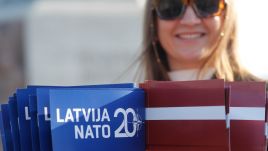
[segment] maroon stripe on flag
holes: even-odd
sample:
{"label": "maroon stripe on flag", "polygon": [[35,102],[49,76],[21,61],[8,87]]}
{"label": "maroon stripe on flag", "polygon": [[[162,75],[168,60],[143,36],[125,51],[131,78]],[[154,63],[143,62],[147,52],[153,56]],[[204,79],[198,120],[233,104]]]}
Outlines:
{"label": "maroon stripe on flag", "polygon": [[146,121],[147,128],[149,131],[149,137],[147,143],[151,145],[179,145],[186,146],[184,145],[203,146],[228,146],[228,130],[226,127],[225,121],[212,120],[206,121],[207,120],[197,121],[199,120],[189,121],[174,121],[167,120],[163,121]]}
{"label": "maroon stripe on flag", "polygon": [[231,86],[230,99],[231,99],[230,103],[231,107],[265,107],[266,101],[265,87],[265,83],[263,82],[234,82],[230,83],[227,83]]}
{"label": "maroon stripe on flag", "polygon": [[159,89],[149,89],[148,92],[147,96],[148,100],[148,106],[146,107],[178,107],[197,106],[224,106],[225,104],[224,97],[225,99],[224,89],[172,89],[163,88],[163,89],[157,88]]}
{"label": "maroon stripe on flag", "polygon": [[229,150],[228,147],[222,146],[170,146],[154,145],[150,145],[152,146],[147,146],[149,147],[145,150],[148,151],[227,151]]}

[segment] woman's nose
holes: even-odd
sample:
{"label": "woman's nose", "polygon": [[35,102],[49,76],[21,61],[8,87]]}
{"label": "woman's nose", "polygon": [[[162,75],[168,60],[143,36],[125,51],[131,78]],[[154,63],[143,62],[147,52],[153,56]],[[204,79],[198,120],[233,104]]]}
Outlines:
{"label": "woman's nose", "polygon": [[201,19],[197,16],[195,12],[191,6],[187,6],[186,10],[185,11],[185,12],[180,20],[181,25],[182,24],[189,25],[194,25],[199,24],[201,23]]}

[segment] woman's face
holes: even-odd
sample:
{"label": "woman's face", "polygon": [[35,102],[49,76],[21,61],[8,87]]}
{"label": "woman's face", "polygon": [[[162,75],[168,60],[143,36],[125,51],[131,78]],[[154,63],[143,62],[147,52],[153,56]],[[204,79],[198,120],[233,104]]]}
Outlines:
{"label": "woman's face", "polygon": [[[184,14],[181,18],[170,20],[165,20],[157,19],[158,33],[158,39],[165,51],[166,51],[171,70],[174,70],[182,68],[187,68],[187,67],[192,68],[198,66],[200,63],[200,58],[203,53],[206,49],[209,49],[219,34],[220,32],[222,21],[222,17],[218,16],[206,18],[201,19],[197,17],[192,7],[188,6]],[[186,67],[183,67],[184,64]]]}

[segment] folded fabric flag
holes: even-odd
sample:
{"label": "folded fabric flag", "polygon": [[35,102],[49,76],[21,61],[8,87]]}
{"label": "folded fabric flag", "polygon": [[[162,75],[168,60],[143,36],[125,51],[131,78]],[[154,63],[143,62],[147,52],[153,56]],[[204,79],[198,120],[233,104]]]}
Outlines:
{"label": "folded fabric flag", "polygon": [[30,95],[29,98],[29,110],[31,119],[30,122],[31,132],[32,148],[33,151],[40,151],[40,147],[39,136],[37,120],[38,119],[37,116],[37,99],[35,95]]}
{"label": "folded fabric flag", "polygon": [[8,106],[7,104],[3,104],[1,105],[0,118],[0,123],[1,137],[4,151],[13,151],[13,145],[11,131],[10,123],[10,119],[8,113],[9,111]]}
{"label": "folded fabric flag", "polygon": [[144,120],[145,116],[144,103],[144,91],[137,89],[108,89],[106,88],[100,89],[89,88],[87,89],[50,90],[50,101],[51,123],[52,140],[53,146],[53,151],[73,151],[77,150],[82,151],[94,150],[99,151],[105,151],[109,150],[116,151],[145,151],[145,135]]}
{"label": "folded fabric flag", "polygon": [[224,80],[209,80],[205,81],[196,81],[174,82],[168,82],[148,81],[140,86],[145,89],[146,95],[146,120],[147,150],[158,151],[177,151],[181,150],[183,151],[187,150],[204,151],[229,151],[229,130],[227,127],[226,118],[225,99]]}
{"label": "folded fabric flag", "polygon": [[268,92],[266,92],[266,108],[265,113],[266,111],[265,117],[266,121],[265,119],[266,124],[265,128],[267,129],[265,129],[266,135],[266,148],[268,151]]}
{"label": "folded fabric flag", "polygon": [[9,97],[8,106],[9,115],[10,121],[12,139],[12,143],[14,151],[20,151],[20,138],[18,122],[18,112],[17,107],[16,94],[12,95],[14,96]]}
{"label": "folded fabric flag", "polygon": [[[49,90],[59,88],[59,89],[80,88],[133,88],[135,84],[131,83],[120,83],[118,84],[109,84],[93,85],[75,86],[63,87],[57,86],[53,86],[41,87],[37,88],[36,92],[37,100],[37,117],[39,127],[38,131],[39,135],[40,147],[40,151],[52,151],[51,133],[50,120],[50,116],[49,97]],[[35,86],[30,86],[33,87],[37,87]]]}
{"label": "folded fabric flag", "polygon": [[20,137],[20,147],[21,151],[32,151],[32,146],[31,134],[30,123],[29,106],[28,101],[29,95],[35,94],[34,93],[34,89],[18,89],[16,92],[16,97],[18,113],[18,122]]}
{"label": "folded fabric flag", "polygon": [[[265,118],[266,120],[265,120],[266,121],[266,140],[268,140],[268,92],[266,92],[266,109],[265,112],[266,112]],[[267,143],[266,144],[267,145]],[[266,141],[267,142],[267,141]]]}
{"label": "folded fabric flag", "polygon": [[266,99],[265,114],[265,129],[266,143],[266,150],[268,150],[268,93],[266,90]]}
{"label": "folded fabric flag", "polygon": [[230,86],[229,102],[230,100],[230,116],[229,114],[230,122],[230,129],[231,151],[262,151],[266,150],[265,122],[266,95],[266,90],[264,82],[232,82],[227,84]]}

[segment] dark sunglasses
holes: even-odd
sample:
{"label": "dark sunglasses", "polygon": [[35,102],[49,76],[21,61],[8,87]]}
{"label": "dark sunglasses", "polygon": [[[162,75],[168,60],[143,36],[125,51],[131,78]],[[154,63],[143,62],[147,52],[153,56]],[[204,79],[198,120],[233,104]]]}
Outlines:
{"label": "dark sunglasses", "polygon": [[199,18],[206,18],[214,16],[220,16],[226,8],[226,4],[225,0],[153,0],[153,7],[156,11],[157,14],[160,19],[167,20],[171,20],[173,19],[182,17],[186,10],[187,6],[192,6],[192,7],[196,14]]}

